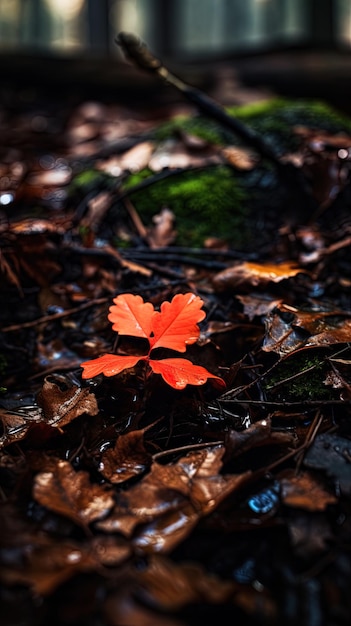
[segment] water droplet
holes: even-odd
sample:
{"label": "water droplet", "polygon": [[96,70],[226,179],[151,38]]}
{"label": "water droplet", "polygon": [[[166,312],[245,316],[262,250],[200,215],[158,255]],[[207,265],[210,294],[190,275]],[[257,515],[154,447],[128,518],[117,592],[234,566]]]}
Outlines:
{"label": "water droplet", "polygon": [[337,154],[340,159],[347,159],[349,155],[348,150],[347,150],[343,148],[341,149],[339,149]]}
{"label": "water droplet", "polygon": [[0,204],[4,206],[10,204],[14,199],[14,195],[10,192],[5,192],[0,195]]}
{"label": "water droplet", "polygon": [[77,551],[72,551],[72,552],[68,554],[66,558],[69,563],[76,563],[80,561],[81,559],[81,553]]}

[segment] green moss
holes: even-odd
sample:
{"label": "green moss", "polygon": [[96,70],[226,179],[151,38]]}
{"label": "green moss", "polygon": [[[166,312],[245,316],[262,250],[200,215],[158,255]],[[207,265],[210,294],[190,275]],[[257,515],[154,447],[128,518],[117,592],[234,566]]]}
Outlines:
{"label": "green moss", "polygon": [[351,132],[351,120],[334,109],[324,102],[312,100],[293,100],[275,99],[268,101],[249,105],[242,107],[235,107],[228,109],[231,113],[265,136],[269,135],[270,142],[276,145],[277,149],[282,151],[298,147],[299,139],[293,132],[293,127],[300,125],[332,132]]}
{"label": "green moss", "polygon": [[331,399],[333,395],[333,390],[324,384],[327,369],[323,356],[312,351],[304,351],[291,355],[287,358],[281,360],[264,382],[264,386],[270,398],[274,398],[274,400],[297,401]]}
{"label": "green moss", "polygon": [[76,194],[83,195],[94,189],[103,188],[108,188],[114,185],[116,180],[114,177],[99,170],[93,169],[87,169],[75,175],[69,186],[69,194],[72,195]]}
{"label": "green moss", "polygon": [[233,135],[227,130],[222,127],[212,119],[201,116],[188,117],[190,116],[180,116],[163,124],[156,130],[155,137],[157,141],[163,141],[173,136],[177,136],[181,132],[196,136],[206,141],[211,144],[225,145],[229,143]]}
{"label": "green moss", "polygon": [[228,108],[228,112],[238,117],[243,121],[251,121],[272,115],[279,117],[292,116],[298,116],[302,122],[301,118],[314,121],[319,124],[327,122],[332,122],[339,126],[345,126],[350,128],[351,124],[350,120],[344,115],[323,101],[316,100],[300,99],[292,100],[280,98],[274,98],[239,106],[233,106]]}
{"label": "green moss", "polygon": [[[245,243],[246,234],[244,225],[246,212],[245,193],[240,185],[236,180],[231,169],[225,166],[218,166],[199,171],[190,171],[155,182],[145,189],[130,196],[144,222],[151,223],[152,216],[159,212],[165,206],[171,209],[176,214],[177,244],[195,247],[202,246],[206,237],[221,237],[236,245]],[[127,189],[150,176],[149,170],[144,170],[138,174],[131,175],[126,184]]]}
{"label": "green moss", "polygon": [[[299,125],[322,129],[332,132],[351,132],[351,120],[324,102],[316,100],[292,100],[280,98],[275,98],[240,106],[227,107],[227,112],[264,135],[269,135],[269,141],[275,145],[278,150],[292,149],[297,146],[298,140],[291,131],[293,127]],[[212,143],[223,145],[235,141],[233,133],[223,128],[219,124],[203,115],[192,117],[179,117],[160,126],[156,133],[156,138],[163,140],[181,131],[196,135]]]}

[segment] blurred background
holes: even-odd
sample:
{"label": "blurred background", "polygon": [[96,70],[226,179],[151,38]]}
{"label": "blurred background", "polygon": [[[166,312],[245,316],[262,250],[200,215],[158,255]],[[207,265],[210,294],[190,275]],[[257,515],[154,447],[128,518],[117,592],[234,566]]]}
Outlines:
{"label": "blurred background", "polygon": [[65,86],[77,92],[81,89],[89,98],[98,88],[102,94],[119,95],[126,90],[132,95],[146,88],[152,98],[154,83],[152,77],[144,76],[126,63],[115,41],[118,32],[124,30],[137,34],[174,70],[180,70],[183,77],[216,92],[220,79],[230,86],[222,92],[223,99],[231,100],[230,80],[235,90],[236,79],[249,86],[267,88],[283,95],[325,97],[333,104],[348,110],[351,39],[351,0],[0,0],[0,61],[2,94],[11,89],[32,86],[46,87]]}

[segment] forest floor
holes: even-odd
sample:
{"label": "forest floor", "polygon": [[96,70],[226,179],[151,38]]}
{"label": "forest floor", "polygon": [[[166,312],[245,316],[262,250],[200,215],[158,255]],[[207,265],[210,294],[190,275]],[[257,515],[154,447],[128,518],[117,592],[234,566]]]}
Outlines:
{"label": "forest floor", "polygon": [[[173,123],[179,108],[146,112],[113,104],[86,102],[62,108],[23,102],[4,107],[1,120],[0,199],[0,387],[0,496],[1,625],[132,626],[186,626],[239,623],[248,626],[349,626],[351,615],[351,255],[350,183],[351,127],[314,126],[302,106],[306,122],[292,125],[293,149],[279,145],[281,163],[291,163],[298,176],[290,187],[246,145],[211,140],[188,125],[167,127],[172,139],[154,133],[165,121]],[[185,224],[172,205],[171,195],[152,194],[157,185],[172,178],[172,191],[184,173],[188,176],[184,194],[200,171],[212,176],[193,185],[190,211],[196,224]],[[197,210],[193,195],[205,194]],[[265,138],[276,128],[271,124],[265,127]],[[138,176],[147,169],[151,179]],[[212,212],[202,213],[207,202]]]}

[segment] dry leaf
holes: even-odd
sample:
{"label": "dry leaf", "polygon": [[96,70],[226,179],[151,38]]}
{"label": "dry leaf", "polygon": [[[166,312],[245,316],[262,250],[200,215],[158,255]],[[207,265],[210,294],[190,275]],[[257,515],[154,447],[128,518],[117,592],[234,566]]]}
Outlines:
{"label": "dry leaf", "polygon": [[228,146],[222,150],[222,153],[226,159],[231,165],[237,169],[241,170],[248,171],[252,170],[257,165],[259,158],[252,151],[243,148],[239,148],[235,146]]}
{"label": "dry leaf", "polygon": [[220,292],[240,288],[265,287],[270,283],[277,283],[295,276],[300,273],[309,273],[303,269],[290,262],[265,264],[261,264],[248,262],[243,262],[227,268],[218,273],[213,277],[212,281],[215,291]]}
{"label": "dry leaf", "polygon": [[147,240],[151,248],[155,249],[168,246],[174,242],[177,234],[175,228],[174,230],[175,214],[169,208],[163,208],[160,213],[156,214],[153,218],[153,226],[148,229]]}
{"label": "dry leaf", "polygon": [[265,316],[269,313],[276,307],[282,303],[282,299],[272,299],[266,296],[262,295],[263,296],[250,294],[248,295],[237,295],[236,298],[240,301],[244,308],[244,313],[249,319],[251,321],[256,317],[260,317]]}

